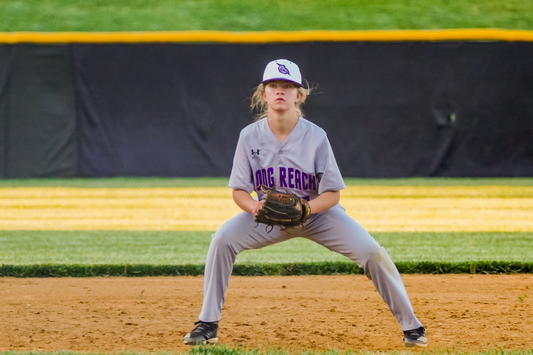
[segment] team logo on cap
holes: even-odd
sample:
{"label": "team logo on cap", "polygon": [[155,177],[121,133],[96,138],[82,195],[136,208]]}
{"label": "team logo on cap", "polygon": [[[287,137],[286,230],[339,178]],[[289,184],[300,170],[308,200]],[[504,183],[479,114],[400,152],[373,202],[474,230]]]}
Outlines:
{"label": "team logo on cap", "polygon": [[289,75],[290,77],[290,73],[286,66],[282,64],[276,63],[278,66],[278,71],[283,74],[285,75]]}

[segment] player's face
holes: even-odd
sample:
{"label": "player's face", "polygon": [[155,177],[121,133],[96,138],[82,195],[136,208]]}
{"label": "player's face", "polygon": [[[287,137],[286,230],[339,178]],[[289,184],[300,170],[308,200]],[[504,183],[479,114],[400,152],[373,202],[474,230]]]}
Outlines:
{"label": "player's face", "polygon": [[285,111],[294,108],[296,103],[301,99],[301,94],[298,92],[297,85],[291,82],[283,80],[274,80],[266,83],[264,92],[262,93],[263,97],[268,104],[269,108],[276,110]]}

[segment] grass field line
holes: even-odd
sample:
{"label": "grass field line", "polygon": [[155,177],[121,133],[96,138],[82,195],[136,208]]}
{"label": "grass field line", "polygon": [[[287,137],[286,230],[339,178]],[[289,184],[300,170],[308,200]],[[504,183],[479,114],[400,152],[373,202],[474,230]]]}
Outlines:
{"label": "grass field line", "polygon": [[[134,264],[51,264],[15,265],[3,264],[0,267],[0,277],[95,277],[99,276],[130,277],[163,276],[199,276],[204,274],[205,264],[170,265]],[[531,274],[533,270],[533,262],[509,262],[479,261],[454,263],[444,262],[395,262],[398,271],[403,274]],[[300,263],[287,263],[277,264],[273,263],[263,264],[252,263],[246,264],[235,264],[232,271],[233,276],[277,276],[334,275],[363,274],[364,270],[352,262],[329,262]]]}
{"label": "grass field line", "polygon": [[[0,188],[0,230],[158,230],[213,231],[228,219],[241,211],[231,199],[231,189],[222,187],[150,188],[119,188],[16,187],[12,188]],[[349,186],[342,193],[341,202],[349,214],[371,232],[468,232],[483,231],[528,232],[533,231],[533,186]]]}
{"label": "grass field line", "polygon": [[[60,264],[84,264],[88,265],[101,264],[204,265],[211,238],[212,231],[153,231],[93,230],[86,231],[74,230],[61,231],[53,230],[12,230],[0,232],[0,264],[15,265]],[[523,232],[460,232],[456,233],[422,232],[373,232],[372,235],[380,245],[384,246],[394,262],[411,262],[418,261],[455,263],[477,261],[533,262],[533,233]],[[252,264],[272,264],[330,262],[349,262],[349,259],[305,238],[295,238],[265,248],[244,251],[237,256],[237,263]]]}

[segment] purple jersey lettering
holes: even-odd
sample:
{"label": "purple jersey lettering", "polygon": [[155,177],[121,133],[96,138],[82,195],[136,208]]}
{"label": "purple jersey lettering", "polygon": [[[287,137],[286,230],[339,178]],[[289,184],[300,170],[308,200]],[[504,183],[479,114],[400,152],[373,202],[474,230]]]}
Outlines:
{"label": "purple jersey lettering", "polygon": [[314,175],[309,175],[309,190],[316,190],[316,179]]}
{"label": "purple jersey lettering", "polygon": [[293,182],[294,174],[294,168],[288,168],[288,184],[289,188],[293,188],[295,187]]}
{"label": "purple jersey lettering", "polygon": [[270,166],[267,170],[268,180],[268,186],[272,188],[275,184],[274,173],[274,169],[271,167]]}
{"label": "purple jersey lettering", "polygon": [[257,170],[255,173],[255,189],[258,190],[259,190],[259,188],[262,183],[261,170]]}
{"label": "purple jersey lettering", "polygon": [[301,190],[302,188],[301,179],[301,175],[300,170],[296,169],[295,170],[295,188]]}
{"label": "purple jersey lettering", "polygon": [[[283,167],[279,167],[279,188],[288,188],[305,191],[313,191],[317,189],[317,183],[318,179],[312,174],[305,173],[296,168],[290,167],[289,168]],[[276,186],[274,167],[270,167],[266,169],[264,168],[256,170],[254,174],[255,178],[255,184],[254,189],[259,192],[261,184],[272,188],[272,187]]]}
{"label": "purple jersey lettering", "polygon": [[280,176],[280,187],[287,187],[286,176],[286,168],[282,167],[279,168]]}
{"label": "purple jersey lettering", "polygon": [[261,169],[262,183],[263,185],[268,186],[267,173],[265,169]]}

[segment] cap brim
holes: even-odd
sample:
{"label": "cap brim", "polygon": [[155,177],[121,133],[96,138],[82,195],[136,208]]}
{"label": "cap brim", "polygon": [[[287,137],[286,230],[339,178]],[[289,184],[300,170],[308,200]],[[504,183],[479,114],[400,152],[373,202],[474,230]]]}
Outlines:
{"label": "cap brim", "polygon": [[300,87],[303,87],[303,85],[295,81],[288,79],[284,77],[279,77],[281,78],[270,78],[266,80],[263,80],[262,83],[264,83],[272,81],[281,80],[291,82],[296,84]]}

